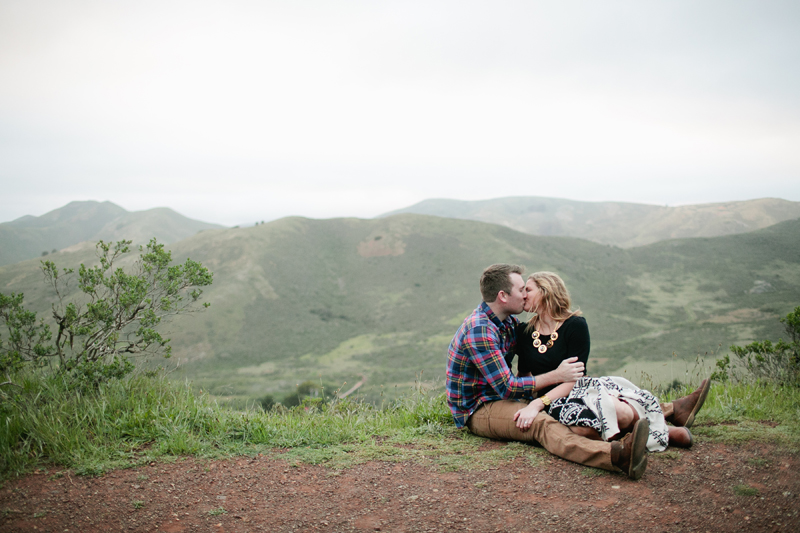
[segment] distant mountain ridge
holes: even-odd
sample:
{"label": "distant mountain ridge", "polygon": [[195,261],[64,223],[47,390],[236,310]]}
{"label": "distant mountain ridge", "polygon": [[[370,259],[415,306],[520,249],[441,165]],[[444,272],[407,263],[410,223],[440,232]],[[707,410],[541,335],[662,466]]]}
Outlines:
{"label": "distant mountain ridge", "polygon": [[748,232],[764,228],[783,221],[800,218],[800,202],[769,198],[735,202],[690,205],[673,207],[619,202],[586,202],[544,197],[508,197],[479,201],[466,201],[443,199],[430,199],[402,209],[386,213],[382,217],[403,213],[413,213],[494,223],[534,235],[578,237],[600,243],[628,248],[676,238],[714,237]]}
{"label": "distant mountain ridge", "polygon": [[60,250],[84,241],[128,239],[140,244],[146,243],[153,237],[164,243],[176,242],[207,229],[217,229],[223,226],[190,219],[168,208],[156,208],[144,211],[130,212],[112,202],[76,201],[38,217],[28,215],[0,225],[0,266],[39,257],[45,252]]}

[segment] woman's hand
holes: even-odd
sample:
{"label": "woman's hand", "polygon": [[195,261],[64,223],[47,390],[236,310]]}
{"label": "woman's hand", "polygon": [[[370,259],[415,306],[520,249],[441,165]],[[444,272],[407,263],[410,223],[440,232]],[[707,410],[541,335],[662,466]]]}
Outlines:
{"label": "woman's hand", "polygon": [[514,420],[516,421],[516,425],[520,430],[525,431],[529,429],[533,421],[542,409],[544,407],[542,401],[538,399],[536,399],[525,407],[517,411],[514,415]]}
{"label": "woman's hand", "polygon": [[559,383],[570,382],[576,381],[584,375],[584,364],[578,361],[578,357],[570,357],[570,358],[563,360],[556,370],[554,371]]}

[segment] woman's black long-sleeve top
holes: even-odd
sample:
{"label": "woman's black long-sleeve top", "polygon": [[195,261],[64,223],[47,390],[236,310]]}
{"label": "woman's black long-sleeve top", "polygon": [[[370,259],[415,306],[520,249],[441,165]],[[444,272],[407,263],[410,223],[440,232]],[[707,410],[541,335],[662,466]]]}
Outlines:
{"label": "woman's black long-sleeve top", "polygon": [[[516,326],[516,346],[515,351],[518,358],[518,371],[520,375],[530,372],[534,376],[540,375],[555,370],[564,359],[575,357],[586,365],[588,360],[590,349],[590,339],[588,327],[585,319],[581,316],[572,316],[564,321],[557,331],[559,337],[545,353],[540,353],[533,345],[532,331],[526,332],[527,322],[522,322]],[[537,390],[538,396],[544,394],[556,385]],[[541,335],[540,339],[544,345],[550,340],[550,335]],[[510,369],[513,359],[513,354],[510,354],[506,361]]]}

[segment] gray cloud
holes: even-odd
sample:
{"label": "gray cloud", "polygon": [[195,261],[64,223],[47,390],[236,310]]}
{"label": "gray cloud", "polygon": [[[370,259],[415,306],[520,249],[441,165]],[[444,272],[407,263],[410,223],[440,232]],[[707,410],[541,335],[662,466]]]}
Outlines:
{"label": "gray cloud", "polygon": [[430,197],[474,199],[515,194],[540,194],[584,200],[619,200],[666,204],[706,202],[774,196],[800,201],[800,132],[798,54],[800,7],[794,2],[502,2],[156,2],[5,2],[0,5],[0,174],[4,192],[0,204],[0,221],[45,212],[74,199],[109,199],[131,210],[167,205],[196,218],[228,224],[295,214],[307,216],[370,216]]}

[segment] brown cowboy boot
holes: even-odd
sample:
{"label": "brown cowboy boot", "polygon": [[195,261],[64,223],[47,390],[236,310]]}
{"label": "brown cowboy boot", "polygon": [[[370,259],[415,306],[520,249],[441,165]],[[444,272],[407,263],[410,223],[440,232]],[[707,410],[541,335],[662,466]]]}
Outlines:
{"label": "brown cowboy boot", "polygon": [[697,389],[689,395],[673,401],[673,414],[667,421],[676,426],[682,426],[688,428],[692,426],[696,415],[702,406],[707,396],[710,386],[710,379],[705,379]]}
{"label": "brown cowboy boot", "polygon": [[635,423],[632,432],[620,441],[613,442],[611,448],[611,454],[612,464],[618,467],[632,479],[636,480],[640,479],[646,470],[647,462],[647,451],[646,446],[649,435],[649,423],[647,419],[640,419]]}

